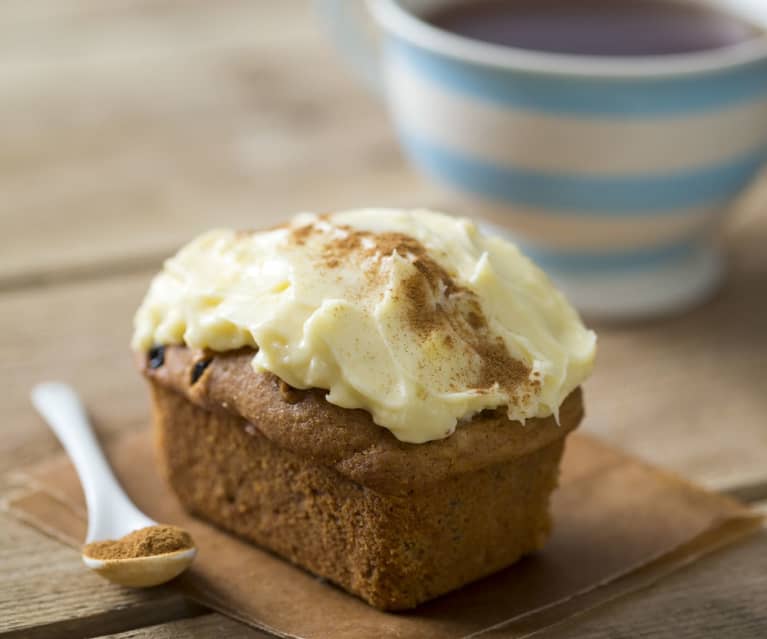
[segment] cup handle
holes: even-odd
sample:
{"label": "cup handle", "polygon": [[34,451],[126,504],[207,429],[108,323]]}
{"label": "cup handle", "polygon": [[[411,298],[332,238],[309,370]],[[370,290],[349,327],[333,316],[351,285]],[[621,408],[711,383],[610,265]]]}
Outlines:
{"label": "cup handle", "polygon": [[378,38],[367,7],[368,3],[357,0],[315,0],[316,10],[337,47],[360,79],[372,92],[382,97],[384,93],[382,79]]}

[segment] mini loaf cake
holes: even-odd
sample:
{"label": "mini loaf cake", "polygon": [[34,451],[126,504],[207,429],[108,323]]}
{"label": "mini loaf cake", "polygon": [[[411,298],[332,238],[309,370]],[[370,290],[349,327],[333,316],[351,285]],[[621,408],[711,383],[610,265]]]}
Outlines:
{"label": "mini loaf cake", "polygon": [[284,226],[264,232],[213,231],[194,240],[165,264],[137,313],[133,345],[141,370],[150,382],[157,445],[163,470],[177,496],[188,511],[273,551],[383,609],[407,609],[502,568],[543,545],[551,528],[548,508],[567,434],[579,424],[584,411],[579,385],[591,371],[596,339],[546,277],[507,241],[481,235],[472,223],[427,211],[362,210],[328,215],[301,214]]}

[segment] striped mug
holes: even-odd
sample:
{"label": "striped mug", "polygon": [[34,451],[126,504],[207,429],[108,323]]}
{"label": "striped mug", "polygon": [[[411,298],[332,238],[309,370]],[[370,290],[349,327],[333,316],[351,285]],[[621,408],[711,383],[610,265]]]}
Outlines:
{"label": "striped mug", "polygon": [[667,313],[701,301],[715,289],[724,271],[720,227],[730,205],[758,174],[767,157],[767,0],[729,0],[715,3],[765,28],[765,35],[727,47],[697,53],[642,57],[593,57],[529,51],[477,41],[433,27],[421,17],[445,2],[440,0],[369,0],[368,5],[382,35],[380,53],[372,52],[360,21],[349,19],[360,3],[339,1],[320,3],[329,14],[339,43],[383,90],[404,150],[415,166],[469,202],[468,210],[508,236],[545,269],[580,309],[591,316],[630,317]]}

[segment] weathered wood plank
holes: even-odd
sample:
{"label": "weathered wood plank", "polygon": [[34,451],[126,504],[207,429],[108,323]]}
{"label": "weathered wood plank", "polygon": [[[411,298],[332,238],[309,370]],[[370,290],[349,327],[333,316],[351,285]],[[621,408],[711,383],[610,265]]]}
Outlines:
{"label": "weathered wood plank", "polygon": [[134,628],[138,626],[196,615],[202,613],[202,608],[185,600],[168,588],[160,587],[148,590],[136,590],[119,587],[105,581],[84,567],[78,552],[52,540],[0,511],[0,565],[2,569],[2,586],[0,590],[0,636],[25,638],[90,636]]}
{"label": "weathered wood plank", "polygon": [[81,3],[91,11],[77,19],[6,20],[0,9],[0,151],[0,236],[15,239],[4,243],[0,256],[0,287],[19,286],[107,265],[152,263],[203,228],[217,225],[262,226],[296,210],[337,208],[375,204],[433,204],[438,196],[403,163],[383,107],[348,73],[308,3],[260,3],[232,0],[223,3],[145,2],[101,10],[94,4]]}
{"label": "weathered wood plank", "polygon": [[759,502],[759,507],[763,509],[767,506],[767,502],[762,502],[762,500],[767,500],[767,478],[749,483],[742,483],[732,486],[725,491],[728,495],[743,502],[755,504]]}
{"label": "weathered wood plank", "polygon": [[651,637],[655,639],[693,639],[723,637],[730,639],[763,639],[767,634],[767,531],[719,552],[674,574],[644,591],[640,592],[599,608],[577,619],[536,635],[542,639],[634,639],[638,637]]}
{"label": "weathered wood plank", "polygon": [[212,613],[192,619],[172,622],[117,634],[104,635],[101,639],[109,637],[113,639],[211,639],[217,638],[236,639],[249,639],[270,638],[274,636],[237,622],[220,614]]}
{"label": "weathered wood plank", "polygon": [[595,325],[601,341],[594,377],[586,384],[587,412],[586,428],[621,448],[718,489],[763,482],[767,477],[767,376],[764,365],[767,350],[767,297],[765,293],[767,270],[764,248],[767,243],[767,179],[763,179],[740,209],[729,226],[730,268],[724,287],[710,303],[679,316],[656,321],[621,325]]}
{"label": "weathered wood plank", "polygon": [[100,435],[108,437],[127,428],[146,425],[148,418],[148,408],[141,380],[134,371],[128,345],[131,329],[132,309],[139,303],[151,274],[146,274],[44,289],[5,293],[0,296],[0,383],[4,384],[0,404],[4,420],[3,445],[0,449],[0,472],[39,460],[59,449],[58,443],[31,406],[28,397],[32,384],[43,380],[58,379],[72,383],[84,397]]}

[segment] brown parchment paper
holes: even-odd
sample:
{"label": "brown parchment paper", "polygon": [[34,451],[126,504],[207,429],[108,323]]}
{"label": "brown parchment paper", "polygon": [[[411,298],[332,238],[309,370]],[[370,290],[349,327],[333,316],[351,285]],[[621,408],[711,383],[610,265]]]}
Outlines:
{"label": "brown parchment paper", "polygon": [[[449,639],[481,636],[521,637],[650,583],[678,566],[760,527],[759,517],[733,500],[702,490],[678,478],[648,466],[583,435],[572,435],[568,441],[559,488],[553,499],[555,531],[545,550],[499,573],[405,613],[383,613],[372,608],[352,596],[258,548],[240,540],[184,513],[156,471],[149,433],[139,433],[124,438],[108,451],[118,477],[138,506],[156,520],[183,526],[192,533],[200,551],[193,569],[174,584],[193,599],[240,620],[284,636],[312,639],[344,639],[352,637]],[[76,547],[85,535],[85,508],[76,473],[66,459],[59,458],[29,472],[30,490],[10,503],[10,510],[50,534]]]}

